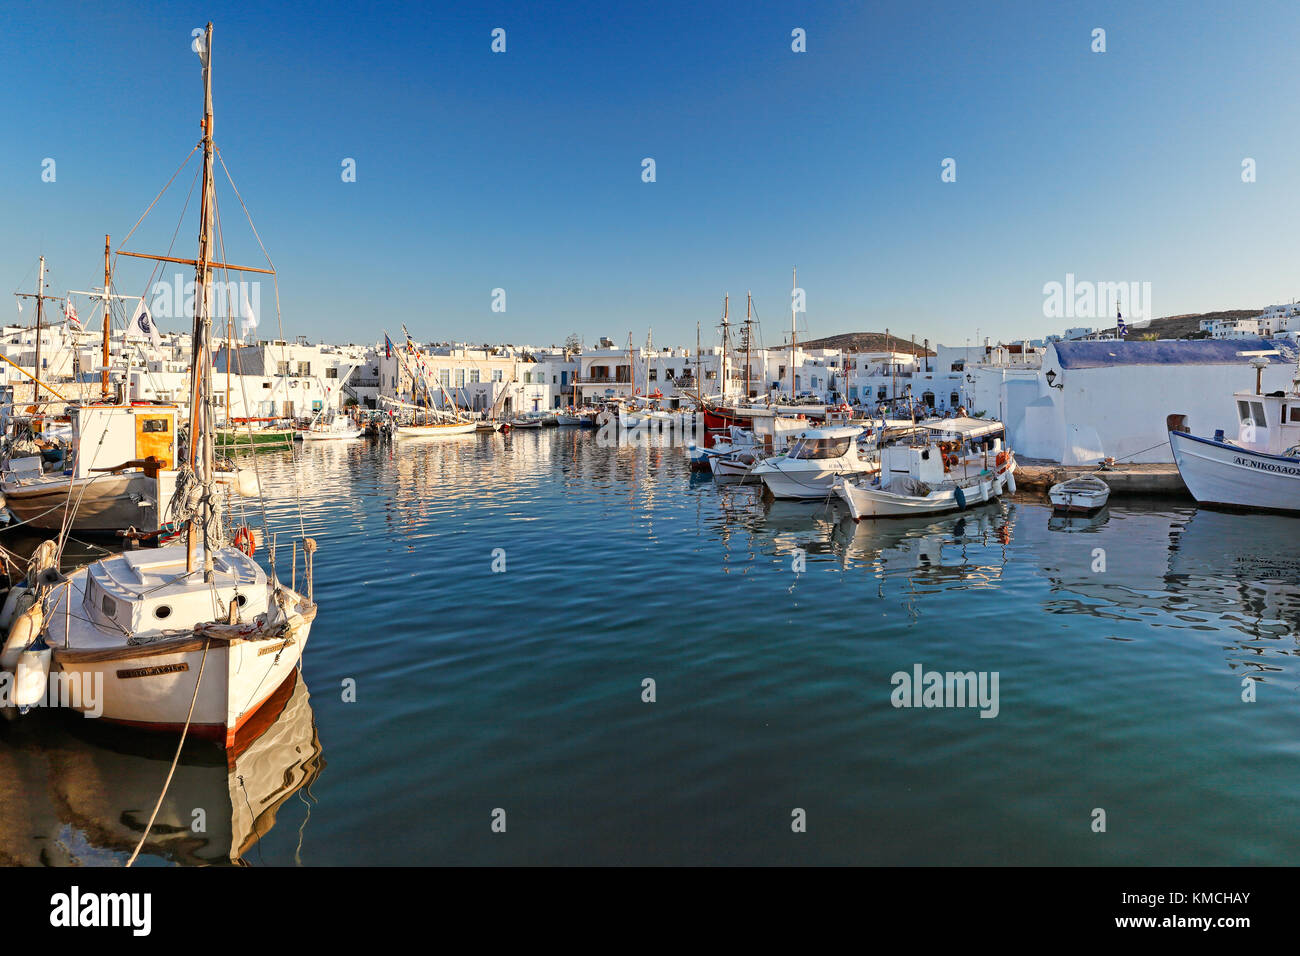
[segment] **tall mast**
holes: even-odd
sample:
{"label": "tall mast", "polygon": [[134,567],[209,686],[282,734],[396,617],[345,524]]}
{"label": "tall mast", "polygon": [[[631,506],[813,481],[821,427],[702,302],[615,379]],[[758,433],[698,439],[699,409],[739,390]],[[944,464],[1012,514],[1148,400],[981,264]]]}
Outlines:
{"label": "tall mast", "polygon": [[747,313],[745,323],[745,349],[746,353],[745,370],[745,380],[744,403],[749,403],[751,359],[750,360],[752,329],[752,291],[747,291]]}
{"label": "tall mast", "polygon": [[35,375],[33,387],[33,401],[34,405],[39,402],[41,368],[40,359],[44,293],[45,283],[44,279],[45,271],[45,260],[42,255],[39,262],[38,285],[36,299],[35,350]]}
{"label": "tall mast", "polygon": [[200,54],[204,87],[203,154],[199,246],[196,262],[196,292],[191,364],[189,465],[202,488],[200,518],[190,517],[187,528],[187,574],[195,571],[196,551],[200,532],[203,536],[204,552],[203,569],[205,582],[213,579],[212,545],[207,518],[211,506],[213,454],[210,413],[206,405],[211,395],[211,374],[210,347],[211,317],[209,313],[211,288],[211,243],[214,219],[213,200],[213,112],[211,79],[212,23],[206,25],[204,45]]}
{"label": "tall mast", "polygon": [[720,360],[720,389],[721,401],[725,406],[727,399],[727,355],[729,347],[729,294],[724,296],[724,314],[722,320],[722,352]]}
{"label": "tall mast", "polygon": [[700,325],[697,321],[697,347],[695,355],[695,360],[696,364],[694,377],[695,379],[697,398],[697,404],[702,405],[701,377],[703,373],[700,360]]}
{"label": "tall mast", "polygon": [[111,319],[111,302],[110,237],[107,233],[105,237],[104,267],[103,330],[102,355],[101,389],[103,401],[108,401],[110,397],[109,379]]}
{"label": "tall mast", "polygon": [[791,324],[791,351],[790,356],[791,378],[791,402],[796,399],[795,373],[796,325],[795,294],[797,288],[797,266],[792,272]]}

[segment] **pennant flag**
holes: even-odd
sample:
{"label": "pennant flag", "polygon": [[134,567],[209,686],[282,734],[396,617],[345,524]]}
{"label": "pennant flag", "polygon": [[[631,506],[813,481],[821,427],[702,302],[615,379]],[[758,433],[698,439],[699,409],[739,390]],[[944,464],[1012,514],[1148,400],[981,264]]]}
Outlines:
{"label": "pennant flag", "polygon": [[247,337],[249,331],[256,328],[258,324],[257,318],[248,300],[246,291],[241,282],[241,331],[240,335],[241,339]]}
{"label": "pennant flag", "polygon": [[390,339],[385,333],[385,359],[392,359],[392,352],[393,344]]}
{"label": "pennant flag", "polygon": [[73,324],[80,331],[83,327],[78,316],[75,306],[70,298],[65,299],[64,315],[67,322]]}
{"label": "pennant flag", "polygon": [[147,335],[155,349],[160,348],[161,343],[158,331],[143,299],[141,299],[127,328],[128,334],[137,335]]}

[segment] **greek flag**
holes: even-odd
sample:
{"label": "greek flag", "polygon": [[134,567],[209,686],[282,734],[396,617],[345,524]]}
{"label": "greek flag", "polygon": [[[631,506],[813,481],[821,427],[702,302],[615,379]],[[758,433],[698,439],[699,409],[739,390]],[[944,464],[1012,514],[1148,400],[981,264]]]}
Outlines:
{"label": "greek flag", "polygon": [[1126,337],[1128,330],[1127,326],[1122,317],[1121,311],[1117,308],[1117,335],[1120,337]]}

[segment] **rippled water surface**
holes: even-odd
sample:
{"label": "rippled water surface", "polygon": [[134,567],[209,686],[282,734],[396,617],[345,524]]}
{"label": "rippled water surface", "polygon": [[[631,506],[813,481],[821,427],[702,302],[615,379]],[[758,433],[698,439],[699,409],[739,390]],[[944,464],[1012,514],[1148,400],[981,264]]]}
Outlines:
{"label": "rippled water surface", "polygon": [[[323,443],[258,458],[284,566],[299,501],[306,531],[319,539],[314,590],[320,607],[298,687],[286,688],[265,733],[232,761],[206,745],[189,748],[146,852],[149,862],[282,864],[559,863],[784,863],[1293,864],[1300,849],[1300,660],[1300,521],[1224,514],[1166,502],[1118,502],[1095,519],[1056,519],[1038,502],[1012,501],[961,516],[855,526],[835,503],[764,503],[752,489],[690,476],[680,448],[601,448],[589,432],[551,430],[388,444]],[[0,729],[0,857],[16,862],[121,862],[140,837],[175,747],[41,712]],[[891,675],[923,670],[998,672],[1000,710],[894,708]],[[793,809],[806,812],[807,832],[791,832]],[[495,809],[505,810],[506,833],[491,830]],[[642,701],[644,679],[654,679],[656,702]],[[1105,810],[1106,832],[1093,832],[1095,809]]]}

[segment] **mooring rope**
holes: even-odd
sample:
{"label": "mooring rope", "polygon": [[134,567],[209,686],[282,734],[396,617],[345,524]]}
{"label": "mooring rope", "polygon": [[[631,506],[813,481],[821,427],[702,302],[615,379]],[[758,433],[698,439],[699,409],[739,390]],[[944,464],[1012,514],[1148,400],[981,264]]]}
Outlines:
{"label": "mooring rope", "polygon": [[181,755],[193,714],[211,640],[211,637],[205,639],[203,653],[189,710],[176,752],[160,795],[138,844],[126,864],[128,868],[132,866],[146,841],[168,790]]}

